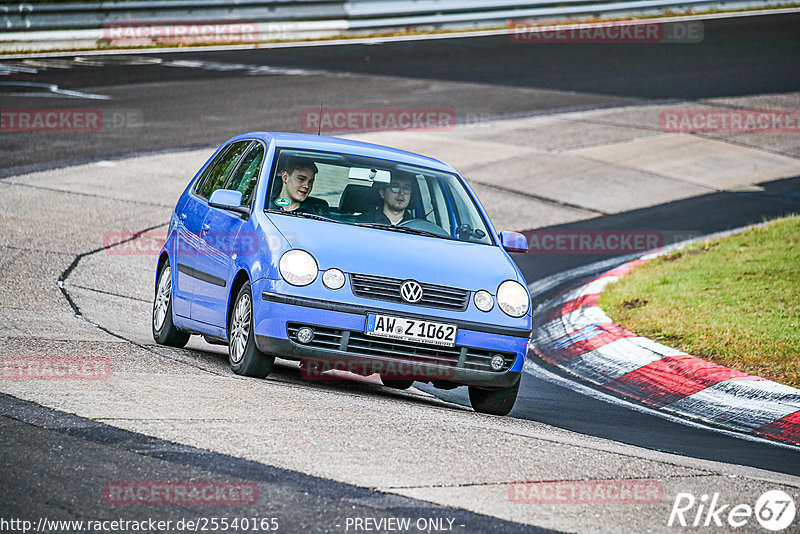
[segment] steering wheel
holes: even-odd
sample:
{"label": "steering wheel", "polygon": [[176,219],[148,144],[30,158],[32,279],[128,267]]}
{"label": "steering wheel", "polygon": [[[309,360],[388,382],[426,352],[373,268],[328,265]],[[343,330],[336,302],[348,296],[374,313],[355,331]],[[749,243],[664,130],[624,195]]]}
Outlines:
{"label": "steering wheel", "polygon": [[410,219],[397,224],[398,227],[406,227],[417,230],[429,232],[444,237],[451,237],[448,232],[439,226],[425,219]]}

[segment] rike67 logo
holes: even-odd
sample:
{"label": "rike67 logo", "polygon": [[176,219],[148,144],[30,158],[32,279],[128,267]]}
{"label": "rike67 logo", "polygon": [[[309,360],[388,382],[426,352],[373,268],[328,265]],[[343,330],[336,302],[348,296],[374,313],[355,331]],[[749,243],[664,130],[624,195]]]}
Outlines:
{"label": "rike67 logo", "polygon": [[796,507],[793,498],[785,492],[780,490],[770,490],[760,496],[753,507],[748,504],[741,504],[733,505],[721,502],[719,492],[710,496],[706,494],[701,495],[699,499],[690,493],[677,493],[667,524],[670,527],[674,526],[685,527],[718,527],[729,526],[735,529],[748,525],[754,516],[762,528],[772,531],[781,531],[792,525],[796,515]]}

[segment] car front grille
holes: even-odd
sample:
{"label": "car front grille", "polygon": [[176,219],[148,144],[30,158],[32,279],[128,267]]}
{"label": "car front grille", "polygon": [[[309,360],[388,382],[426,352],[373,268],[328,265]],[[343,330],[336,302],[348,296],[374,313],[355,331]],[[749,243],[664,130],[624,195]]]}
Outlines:
{"label": "car front grille", "polygon": [[[300,346],[344,352],[350,355],[370,358],[375,357],[411,362],[494,372],[502,372],[510,369],[516,358],[515,354],[470,347],[448,347],[430,346],[418,343],[368,336],[362,331],[343,330],[297,323],[287,323],[287,332],[289,339]],[[300,343],[297,338],[298,329],[307,326],[314,330],[314,337],[308,344]],[[495,371],[491,368],[490,361],[497,353],[504,357],[505,362],[502,369]],[[458,366],[463,354],[463,366]]]}
{"label": "car front grille", "polygon": [[400,292],[400,287],[406,280],[396,279],[371,275],[358,274],[352,273],[350,276],[352,291],[357,296],[365,298],[444,309],[460,311],[466,310],[469,300],[469,291],[451,287],[420,283],[423,294],[422,299],[415,303],[409,303],[402,299]]}

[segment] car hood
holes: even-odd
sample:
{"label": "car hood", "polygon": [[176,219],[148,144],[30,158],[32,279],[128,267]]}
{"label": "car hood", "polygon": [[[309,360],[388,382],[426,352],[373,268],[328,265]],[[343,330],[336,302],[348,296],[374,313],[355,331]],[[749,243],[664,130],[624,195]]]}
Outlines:
{"label": "car hood", "polygon": [[308,251],[315,257],[321,270],[336,267],[347,273],[369,274],[401,279],[414,279],[421,282],[474,290],[485,289],[494,294],[499,283],[505,280],[516,280],[524,284],[513,263],[500,247],[396,232],[392,231],[283,215],[274,215],[270,218],[292,247]]}

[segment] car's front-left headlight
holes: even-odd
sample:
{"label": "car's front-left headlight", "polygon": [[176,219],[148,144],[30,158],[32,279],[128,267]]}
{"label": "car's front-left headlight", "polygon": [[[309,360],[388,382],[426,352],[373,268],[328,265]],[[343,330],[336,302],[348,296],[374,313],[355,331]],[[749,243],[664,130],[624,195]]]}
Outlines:
{"label": "car's front-left headlight", "polygon": [[292,249],[283,254],[280,260],[279,265],[280,273],[284,280],[290,284],[297,286],[303,286],[311,284],[316,278],[318,274],[318,266],[316,261],[312,255],[304,250],[296,249]]}
{"label": "car's front-left headlight", "polygon": [[514,317],[522,317],[529,311],[530,303],[530,299],[526,288],[517,282],[512,280],[508,280],[500,284],[496,294],[498,305],[507,315]]}

